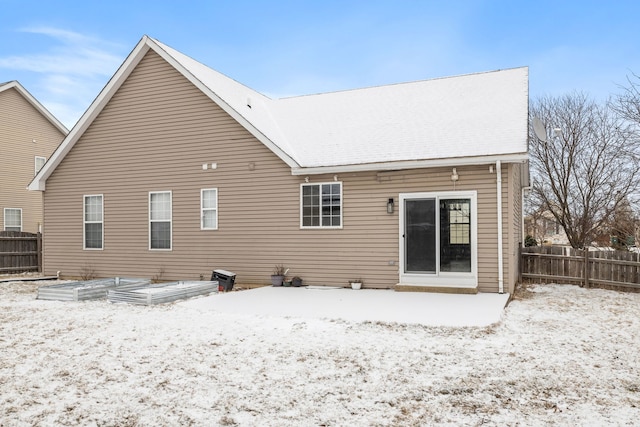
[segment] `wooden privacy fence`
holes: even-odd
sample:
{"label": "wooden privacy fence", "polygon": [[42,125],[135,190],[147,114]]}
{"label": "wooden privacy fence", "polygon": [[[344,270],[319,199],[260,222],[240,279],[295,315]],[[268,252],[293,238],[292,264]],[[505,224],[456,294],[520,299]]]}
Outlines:
{"label": "wooden privacy fence", "polygon": [[42,271],[42,236],[40,232],[36,234],[23,232],[11,231],[2,231],[0,234],[0,273],[11,273],[33,271]]}
{"label": "wooden privacy fence", "polygon": [[575,283],[585,287],[594,286],[628,290],[632,288],[640,291],[640,254],[625,251],[587,250],[579,250],[568,247],[541,246],[543,247],[530,247],[521,249],[520,280],[537,281],[541,283]]}

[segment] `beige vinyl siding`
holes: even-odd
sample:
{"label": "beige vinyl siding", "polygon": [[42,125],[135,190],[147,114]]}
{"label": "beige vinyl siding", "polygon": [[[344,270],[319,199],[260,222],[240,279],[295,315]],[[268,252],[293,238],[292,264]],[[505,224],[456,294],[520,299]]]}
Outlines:
{"label": "beige vinyl siding", "polygon": [[[398,194],[402,192],[452,191],[451,168],[376,173],[372,172],[340,174],[335,178],[342,183],[343,229],[301,229],[300,224],[300,186],[305,176],[292,176],[289,167],[220,108],[154,53],[148,53],[47,181],[45,224],[45,272],[61,271],[64,276],[80,276],[82,269],[92,269],[99,276],[124,276],[151,277],[160,275],[167,280],[209,278],[214,267],[238,273],[238,284],[268,284],[271,271],[277,263],[290,268],[289,276],[301,276],[308,285],[346,285],[349,279],[362,276],[366,287],[390,288],[398,282],[399,250]],[[487,166],[458,167],[457,191],[478,191],[478,232],[479,290],[497,292],[496,177]],[[171,251],[149,251],[148,246],[148,191],[172,191],[173,206],[173,239]],[[82,251],[82,201],[86,194],[104,194],[104,251]],[[200,191],[207,188],[218,188],[218,230],[200,230]],[[334,182],[334,175],[312,176],[309,183]],[[386,213],[387,200],[393,196],[396,206],[392,215]],[[217,169],[202,170],[202,163],[217,163]]]}
{"label": "beige vinyl siding", "polygon": [[523,234],[522,229],[522,176],[521,169],[525,166],[519,163],[510,165],[510,193],[511,191],[509,210],[509,217],[511,220],[511,229],[509,235],[508,249],[509,250],[508,283],[508,292],[513,294],[518,277],[520,261],[519,250],[522,245]]}
{"label": "beige vinyl siding", "polygon": [[35,157],[40,156],[49,158],[64,136],[61,132],[15,89],[11,88],[0,93],[0,232],[4,224],[4,208],[22,208],[22,231],[34,233],[38,231],[43,220],[42,205],[42,194],[38,192],[27,191],[27,187],[35,175]]}
{"label": "beige vinyl siding", "polygon": [[[516,236],[520,229],[519,220],[520,222],[520,200],[515,200],[519,197],[520,191],[520,164],[515,164],[503,163],[501,167],[502,173],[502,230],[503,240],[502,244],[503,254],[503,286],[504,292],[512,293],[515,286],[515,282],[517,278],[518,257],[518,239]],[[495,292],[498,290],[498,282],[497,259],[498,255],[497,246],[497,232],[493,241],[494,252],[496,269],[495,285],[491,286],[493,279],[489,281],[488,286],[484,288],[480,287],[480,291]],[[491,215],[495,215],[497,207],[497,201],[495,197],[498,188],[494,185],[494,207]],[[495,217],[494,230],[497,231],[497,217]]]}

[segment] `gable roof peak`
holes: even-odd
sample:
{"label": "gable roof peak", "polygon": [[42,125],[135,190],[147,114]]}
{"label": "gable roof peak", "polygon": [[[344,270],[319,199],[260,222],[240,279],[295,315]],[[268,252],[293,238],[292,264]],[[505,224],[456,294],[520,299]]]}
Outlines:
{"label": "gable roof peak", "polygon": [[26,100],[44,117],[56,128],[64,135],[68,134],[68,129],[43,105],[25,88],[17,80],[13,80],[4,83],[0,83],[0,92],[2,92],[13,88]]}

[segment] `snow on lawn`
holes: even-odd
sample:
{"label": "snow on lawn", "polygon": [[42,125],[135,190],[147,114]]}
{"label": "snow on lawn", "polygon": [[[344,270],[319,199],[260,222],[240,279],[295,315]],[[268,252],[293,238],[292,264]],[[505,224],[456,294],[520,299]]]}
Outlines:
{"label": "snow on lawn", "polygon": [[252,425],[268,426],[429,425],[632,425],[640,418],[640,295],[562,285],[540,285],[521,289],[506,310],[501,323],[487,328],[450,328],[374,322],[356,322],[227,314],[198,310],[174,303],[148,307],[109,303],[105,301],[67,302],[35,300],[37,286],[53,282],[0,282],[0,426],[65,425],[125,426]]}

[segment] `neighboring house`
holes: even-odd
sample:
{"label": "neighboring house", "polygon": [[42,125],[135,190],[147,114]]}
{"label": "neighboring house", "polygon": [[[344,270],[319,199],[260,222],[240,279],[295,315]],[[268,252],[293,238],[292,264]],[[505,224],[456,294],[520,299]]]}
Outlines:
{"label": "neighboring house", "polygon": [[42,194],[28,191],[27,187],[35,175],[67,134],[68,130],[17,81],[0,83],[0,157],[1,161],[0,172],[0,231],[19,231],[35,233],[39,231],[43,221]]}
{"label": "neighboring house", "polygon": [[144,36],[29,187],[44,192],[45,206],[44,272],[78,277],[85,270],[100,276],[158,277],[165,280],[208,278],[216,267],[237,273],[239,284],[267,284],[274,265],[285,264],[289,277],[301,276],[305,284],[346,286],[349,279],[363,278],[365,287],[468,292],[512,292],[517,277],[518,249],[522,241],[521,188],[528,185],[527,121],[528,105],[528,68],[522,68],[315,95],[271,99],[215,71],[156,40]]}
{"label": "neighboring house", "polygon": [[557,221],[553,215],[549,210],[539,210],[533,214],[525,216],[525,234],[526,234],[532,237],[541,245],[556,245],[567,246],[569,243],[565,230]]}

